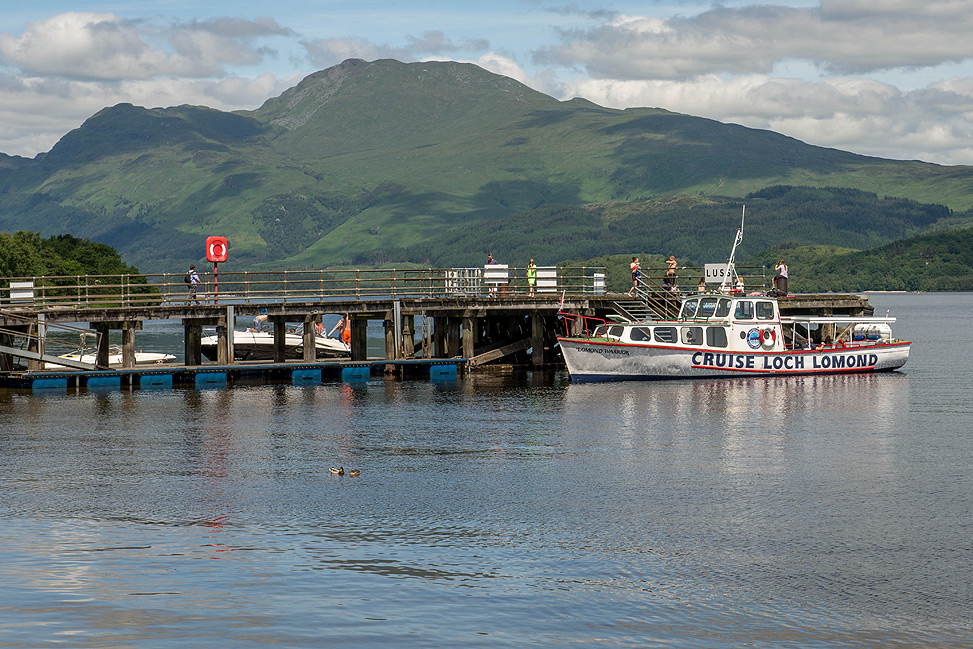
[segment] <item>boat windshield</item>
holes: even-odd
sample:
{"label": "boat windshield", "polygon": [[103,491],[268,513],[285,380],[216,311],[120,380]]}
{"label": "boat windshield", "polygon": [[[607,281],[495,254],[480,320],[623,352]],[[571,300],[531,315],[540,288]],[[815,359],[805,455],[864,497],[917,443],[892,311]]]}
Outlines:
{"label": "boat windshield", "polygon": [[712,317],[715,313],[718,301],[718,298],[714,297],[702,298],[697,315],[698,318],[707,318]]}
{"label": "boat windshield", "polygon": [[698,299],[689,299],[684,302],[680,316],[680,319],[691,319],[695,317],[698,304]]}

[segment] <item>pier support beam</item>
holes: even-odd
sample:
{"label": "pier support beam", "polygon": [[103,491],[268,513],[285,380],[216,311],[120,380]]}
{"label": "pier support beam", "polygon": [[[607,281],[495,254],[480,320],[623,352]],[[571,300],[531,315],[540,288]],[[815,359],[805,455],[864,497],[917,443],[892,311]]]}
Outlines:
{"label": "pier support beam", "polygon": [[351,360],[362,361],[367,360],[367,331],[368,321],[364,318],[356,318],[351,320]]}
{"label": "pier support beam", "polygon": [[95,365],[100,368],[109,368],[110,337],[111,323],[97,323],[96,330],[98,334],[95,358]]}
{"label": "pier support beam", "polygon": [[462,319],[457,316],[447,316],[447,342],[446,357],[453,358],[460,356],[462,348],[461,333],[461,327]]}
{"label": "pier support beam", "polygon": [[443,358],[447,356],[447,322],[448,318],[446,316],[436,315],[433,319],[433,358]]}
{"label": "pier support beam", "polygon": [[462,319],[462,355],[466,358],[474,358],[475,345],[477,334],[477,322],[475,317],[471,316],[464,316]]}
{"label": "pier support beam", "polygon": [[286,359],[286,317],[271,317],[274,327],[273,331],[274,337],[274,344],[273,355],[275,363],[283,363]]}
{"label": "pier support beam", "polygon": [[128,322],[122,329],[122,368],[131,368],[135,366],[136,362],[135,349],[136,349],[135,340],[135,332],[136,330],[135,323]]}
{"label": "pier support beam", "polygon": [[402,346],[400,358],[414,358],[415,354],[414,332],[415,328],[415,315],[402,315]]}
{"label": "pier support beam", "polygon": [[184,322],[184,361],[187,366],[197,366],[202,364],[201,339],[202,341],[202,325],[191,322]]}
{"label": "pier support beam", "polygon": [[396,360],[399,358],[396,346],[395,321],[387,319],[384,322],[385,359],[386,360]]}
{"label": "pier support beam", "polygon": [[304,316],[303,323],[303,339],[302,343],[303,359],[306,363],[316,360],[316,345],[315,341],[316,335],[316,323],[320,321],[320,317],[309,314]]}
{"label": "pier support beam", "polygon": [[530,315],[531,335],[531,363],[534,367],[546,364],[545,351],[543,321],[542,316],[536,312]]}
{"label": "pier support beam", "polygon": [[[45,352],[45,343],[44,314],[38,313],[36,322],[29,324],[27,346],[28,351],[43,355]],[[42,366],[42,361],[33,359],[28,359],[28,370],[32,371],[39,370]]]}

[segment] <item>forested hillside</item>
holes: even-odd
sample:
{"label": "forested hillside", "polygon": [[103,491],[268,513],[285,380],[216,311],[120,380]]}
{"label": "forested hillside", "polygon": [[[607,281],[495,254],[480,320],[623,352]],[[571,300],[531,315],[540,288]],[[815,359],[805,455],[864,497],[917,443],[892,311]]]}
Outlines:
{"label": "forested hillside", "polygon": [[13,233],[0,232],[0,278],[20,277],[49,276],[137,274],[140,270],[124,263],[117,252],[108,245],[74,237],[70,235],[58,235],[43,239],[37,232],[18,231]]}
{"label": "forested hillside", "polygon": [[585,259],[638,252],[677,257],[682,266],[725,261],[746,204],[745,237],[736,255],[740,260],[785,241],[808,245],[838,242],[849,248],[865,249],[903,239],[934,228],[957,227],[972,220],[970,213],[956,214],[944,206],[923,204],[908,199],[890,198],[850,189],[776,186],[755,192],[741,199],[700,196],[678,196],[627,203],[597,203],[580,206],[548,206],[485,223],[449,228],[421,244],[355,256],[354,261],[367,266],[399,260],[437,267],[472,266],[480,264],[488,253],[509,264],[522,267],[532,257],[541,265],[557,263],[567,259]]}
{"label": "forested hillside", "polygon": [[793,292],[892,290],[925,291],[973,291],[973,227],[954,231],[923,235],[865,251],[850,250],[827,246],[800,246],[796,244],[784,244],[768,250],[747,262],[771,266],[780,257],[788,261],[790,271],[789,287]]}

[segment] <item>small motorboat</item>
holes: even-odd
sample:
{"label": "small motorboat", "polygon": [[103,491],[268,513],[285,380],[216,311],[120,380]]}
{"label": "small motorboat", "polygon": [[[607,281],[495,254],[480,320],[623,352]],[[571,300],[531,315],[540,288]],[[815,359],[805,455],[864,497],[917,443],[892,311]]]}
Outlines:
{"label": "small motorboat", "polygon": [[[169,363],[176,360],[175,355],[161,353],[138,351],[135,354],[135,367],[141,367]],[[96,352],[88,347],[76,351],[60,355],[57,357],[80,362],[95,365]],[[111,368],[119,368],[123,367],[123,356],[122,349],[116,345],[110,346],[108,361]],[[49,362],[44,366],[48,369],[63,369],[68,367]]]}
{"label": "small motorboat", "polygon": [[[270,332],[247,330],[243,331],[235,330],[233,336],[234,358],[238,360],[274,360],[274,333]],[[350,346],[342,341],[322,335],[315,335],[316,358],[349,358],[351,353]],[[285,359],[303,359],[303,332],[298,328],[285,334]],[[216,361],[218,338],[215,334],[201,338],[201,352],[208,360]]]}

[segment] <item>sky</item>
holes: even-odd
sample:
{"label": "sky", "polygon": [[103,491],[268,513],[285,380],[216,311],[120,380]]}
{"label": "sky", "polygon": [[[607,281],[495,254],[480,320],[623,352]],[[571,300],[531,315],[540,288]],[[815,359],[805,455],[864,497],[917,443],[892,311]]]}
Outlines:
{"label": "sky", "polygon": [[957,165],[973,164],[973,0],[787,0],[702,2],[693,0],[493,0],[479,3],[450,0],[119,0],[43,0],[7,2],[0,14],[0,153],[30,157],[49,150],[62,137],[100,109],[123,102],[149,107],[195,104],[226,110],[253,109],[315,72],[348,58],[469,61],[562,100],[580,96],[608,108],[654,107],[778,132],[812,144],[876,156]]}

